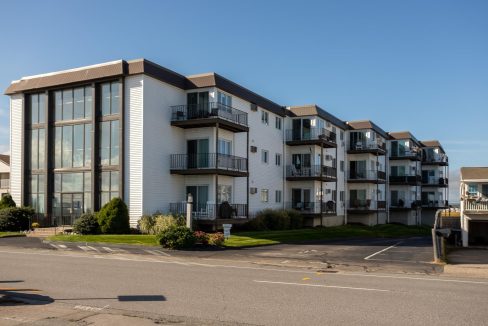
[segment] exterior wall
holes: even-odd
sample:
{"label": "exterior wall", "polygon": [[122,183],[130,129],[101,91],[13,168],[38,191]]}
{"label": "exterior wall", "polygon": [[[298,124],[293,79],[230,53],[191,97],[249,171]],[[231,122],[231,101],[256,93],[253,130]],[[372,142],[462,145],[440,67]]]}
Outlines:
{"label": "exterior wall", "polygon": [[10,102],[10,160],[11,168],[10,175],[11,179],[10,184],[10,191],[13,199],[19,206],[23,204],[23,188],[24,162],[23,155],[24,121],[24,97],[22,94],[18,95],[11,95]]}

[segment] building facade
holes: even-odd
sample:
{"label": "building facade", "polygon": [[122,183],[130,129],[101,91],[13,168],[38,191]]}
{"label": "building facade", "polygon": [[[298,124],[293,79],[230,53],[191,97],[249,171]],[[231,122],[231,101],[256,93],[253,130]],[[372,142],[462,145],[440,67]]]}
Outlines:
{"label": "building facade", "polygon": [[[202,224],[214,225],[230,219],[244,219],[265,208],[293,209],[303,213],[309,226],[338,225],[351,222],[371,225],[390,221],[389,151],[395,149],[405,155],[405,144],[389,143],[390,135],[370,121],[344,122],[316,105],[282,106],[215,73],[184,76],[144,59],[129,61],[118,61],[36,76],[26,77],[12,83],[5,93],[10,95],[11,151],[11,193],[17,203],[33,206],[38,213],[38,221],[45,225],[69,224],[83,212],[97,211],[112,198],[121,197],[128,205],[131,223],[134,227],[142,215],[157,212],[185,213],[188,193],[193,197],[193,216]],[[393,197],[398,207],[401,198],[405,207],[409,205],[404,188],[395,190]],[[420,219],[407,217],[404,224],[420,224]],[[440,205],[441,200],[436,191],[433,201]],[[396,168],[395,173],[403,176],[403,169]]]}
{"label": "building facade", "polygon": [[7,155],[0,154],[0,196],[2,196],[5,194],[10,192],[10,157],[11,156]]}

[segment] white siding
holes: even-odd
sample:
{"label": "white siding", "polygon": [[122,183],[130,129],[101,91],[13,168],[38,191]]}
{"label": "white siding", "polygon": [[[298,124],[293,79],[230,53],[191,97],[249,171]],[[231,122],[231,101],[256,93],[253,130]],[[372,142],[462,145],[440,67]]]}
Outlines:
{"label": "white siding", "polygon": [[19,206],[23,204],[22,196],[23,182],[23,170],[24,168],[23,151],[24,119],[23,121],[24,102],[24,98],[22,94],[18,95],[12,95],[10,99],[10,153],[11,157],[10,160],[11,170],[10,175],[11,179],[10,190],[13,199]]}

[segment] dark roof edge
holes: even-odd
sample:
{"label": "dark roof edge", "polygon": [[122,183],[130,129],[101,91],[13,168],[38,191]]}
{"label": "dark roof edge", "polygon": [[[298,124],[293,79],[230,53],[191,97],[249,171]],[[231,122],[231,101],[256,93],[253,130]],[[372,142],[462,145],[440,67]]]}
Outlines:
{"label": "dark roof edge", "polygon": [[[418,146],[422,146],[421,145],[420,141],[410,132],[408,131],[402,131],[400,132],[388,132],[389,138],[389,139],[393,139],[397,140],[402,139],[410,139],[414,141]],[[393,134],[397,134],[397,137],[393,136]],[[407,136],[408,134],[408,138],[403,136]]]}
{"label": "dark roof edge", "polygon": [[[350,129],[354,130],[355,128],[350,125],[350,123],[355,123],[366,122],[370,124],[372,126],[368,128],[364,128],[365,129],[372,129],[378,133],[383,137],[386,139],[389,139],[389,136],[386,131],[385,131],[373,122],[369,120],[355,120],[353,121],[347,121],[346,124],[348,124]],[[363,128],[359,128],[362,129],[364,129]]]}

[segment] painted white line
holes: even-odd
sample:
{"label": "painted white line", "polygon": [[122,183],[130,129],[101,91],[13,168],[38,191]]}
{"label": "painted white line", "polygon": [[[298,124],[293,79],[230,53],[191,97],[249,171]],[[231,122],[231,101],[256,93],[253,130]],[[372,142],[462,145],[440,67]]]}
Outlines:
{"label": "painted white line", "polygon": [[48,244],[56,249],[60,249],[57,245],[50,243]]}
{"label": "painted white line", "polygon": [[258,283],[277,284],[282,285],[303,286],[310,287],[331,288],[339,289],[354,290],[366,291],[387,292],[391,292],[391,290],[379,289],[369,288],[349,287],[345,286],[341,286],[325,285],[317,284],[297,283],[285,282],[257,280],[253,280],[254,282]]}
{"label": "painted white line", "polygon": [[488,282],[484,281],[473,281],[467,280],[449,279],[445,279],[429,277],[417,277],[399,276],[387,275],[369,274],[347,273],[339,273],[335,274],[330,275],[348,276],[371,277],[381,278],[400,279],[414,280],[423,281],[446,282],[458,283],[475,284],[481,284],[488,285]]}
{"label": "painted white line", "polygon": [[91,249],[89,247],[85,246],[76,246],[86,252],[91,251]]}
{"label": "painted white line", "polygon": [[171,255],[167,253],[160,250],[154,250],[154,251],[159,253],[165,256],[170,257],[171,257]]}
{"label": "painted white line", "polygon": [[146,252],[153,255],[159,256],[159,254],[153,251],[149,250],[143,250]]}
{"label": "painted white line", "polygon": [[107,251],[112,253],[113,251],[114,253],[114,250],[108,247],[102,247],[103,249]]}
{"label": "painted white line", "polygon": [[90,246],[86,246],[92,250],[98,252],[96,253],[100,253],[100,252],[97,248]]}
{"label": "painted white line", "polygon": [[368,260],[373,257],[377,255],[393,248],[402,243],[404,242],[402,241],[399,242],[393,245],[383,249],[368,256],[364,258],[364,260]]}
{"label": "painted white line", "polygon": [[63,244],[61,244],[57,245],[63,249],[67,249],[67,246]]}

